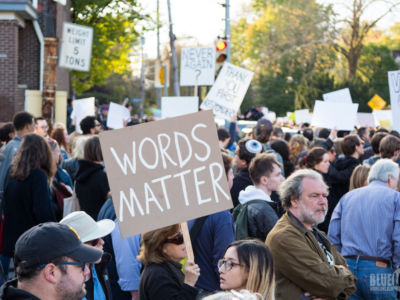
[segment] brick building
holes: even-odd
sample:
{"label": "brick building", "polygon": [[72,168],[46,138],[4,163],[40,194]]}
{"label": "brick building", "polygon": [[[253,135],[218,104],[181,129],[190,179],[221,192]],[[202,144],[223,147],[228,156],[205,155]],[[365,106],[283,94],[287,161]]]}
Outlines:
{"label": "brick building", "polygon": [[57,68],[57,61],[58,45],[61,38],[63,22],[70,20],[70,0],[64,1],[60,0],[56,2],[52,0],[0,0],[0,122],[11,120],[15,112],[24,110],[27,90],[42,91],[43,99],[50,99],[54,96],[56,91],[69,91],[69,74],[68,70]]}

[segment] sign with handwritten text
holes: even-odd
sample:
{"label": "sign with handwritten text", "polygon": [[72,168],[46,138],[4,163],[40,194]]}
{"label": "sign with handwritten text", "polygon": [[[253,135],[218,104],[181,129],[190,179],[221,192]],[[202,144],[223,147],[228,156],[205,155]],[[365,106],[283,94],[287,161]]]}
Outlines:
{"label": "sign with handwritten text", "polygon": [[112,131],[107,131],[100,133],[100,140],[114,205],[122,236],[126,237],[207,215],[233,207],[228,186],[212,112],[204,111],[177,117],[143,124]]}
{"label": "sign with handwritten text", "polygon": [[216,117],[225,119],[230,121],[237,112],[241,104],[252,79],[253,72],[244,69],[225,62],[224,66],[220,72],[216,81],[202,103],[200,108],[204,110],[207,109],[212,109]]}
{"label": "sign with handwritten text", "polygon": [[400,71],[389,71],[388,74],[389,85],[390,95],[391,106],[392,116],[392,129],[397,130],[395,131],[400,131],[400,77]]}
{"label": "sign with handwritten text", "polygon": [[214,81],[215,71],[215,51],[214,47],[203,47],[199,48],[183,48],[181,55],[180,80],[180,86],[200,86],[213,85]]}

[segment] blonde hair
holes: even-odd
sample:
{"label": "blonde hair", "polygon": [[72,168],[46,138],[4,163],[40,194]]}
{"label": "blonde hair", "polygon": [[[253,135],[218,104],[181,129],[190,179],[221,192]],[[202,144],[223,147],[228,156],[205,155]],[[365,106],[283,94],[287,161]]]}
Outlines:
{"label": "blonde hair", "polygon": [[73,157],[79,159],[84,159],[84,151],[85,145],[87,141],[91,136],[87,135],[85,136],[80,136],[76,138],[75,144],[74,148],[72,152]]}
{"label": "blonde hair", "polygon": [[367,181],[370,169],[370,166],[362,165],[358,165],[353,171],[350,180],[349,191],[350,191],[357,188],[363,187]]}
{"label": "blonde hair", "polygon": [[289,160],[294,164],[296,161],[296,159],[299,154],[307,149],[307,139],[303,136],[299,134],[297,134],[292,136],[289,142],[289,150],[290,148]]}
{"label": "blonde hair", "polygon": [[259,240],[240,240],[232,243],[226,248],[235,247],[237,252],[239,263],[242,264],[245,270],[248,274],[248,278],[246,284],[246,289],[251,292],[261,294],[264,300],[274,300],[275,288],[275,281],[273,260],[272,255],[267,246]]}

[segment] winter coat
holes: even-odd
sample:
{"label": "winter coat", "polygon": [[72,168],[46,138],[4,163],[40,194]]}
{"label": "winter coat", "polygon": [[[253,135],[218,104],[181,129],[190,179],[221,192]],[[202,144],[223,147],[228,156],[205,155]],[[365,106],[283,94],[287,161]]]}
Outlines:
{"label": "winter coat", "polygon": [[79,167],[76,178],[76,182],[75,187],[81,210],[84,211],[96,220],[99,212],[102,206],[105,202],[108,194],[110,190],[108,181],[107,176],[102,165],[91,161],[85,160],[79,160]]}
{"label": "winter coat", "polygon": [[[111,254],[104,252],[101,259],[100,263],[94,265],[96,272],[97,276],[99,280],[107,300],[112,300],[113,298],[112,296],[110,282],[108,274],[107,267],[111,259]],[[89,300],[95,300],[94,297],[94,287],[93,278],[92,275],[88,281],[86,281],[86,288],[87,292],[86,299]]]}
{"label": "winter coat", "polygon": [[31,173],[25,180],[21,181],[11,177],[7,177],[4,195],[4,221],[3,244],[3,254],[10,257],[13,256],[15,244],[20,235],[32,227],[41,223],[52,221],[56,223],[56,218],[54,214],[54,208],[47,177],[44,171],[40,169],[34,169]]}
{"label": "winter coat", "polygon": [[247,208],[248,232],[249,237],[257,238],[264,242],[268,234],[278,220],[278,215],[274,209],[275,203],[271,200],[270,196],[263,191],[253,186],[248,186],[245,190],[240,192],[239,197],[239,202],[243,205],[247,203],[252,200],[265,200],[262,202],[257,202],[249,204]]}
{"label": "winter coat", "polygon": [[184,275],[181,270],[181,266],[179,263],[171,262],[164,262],[160,264],[152,264],[145,267],[140,280],[139,289],[139,300],[157,300],[161,299],[166,300],[195,300],[198,292],[196,288],[184,283]]}
{"label": "winter coat", "polygon": [[230,190],[232,201],[235,208],[239,203],[238,196],[239,198],[239,193],[243,190],[248,186],[253,184],[249,174],[249,172],[247,168],[242,168],[244,169],[240,169],[238,173],[234,176],[232,188]]}
{"label": "winter coat", "polygon": [[274,260],[276,280],[276,300],[300,299],[303,293],[308,292],[312,295],[320,298],[335,299],[346,299],[355,292],[355,277],[348,268],[344,259],[330,242],[327,237],[318,231],[319,236],[323,239],[328,250],[333,256],[335,264],[333,265],[329,264],[326,255],[313,233],[307,229],[289,212],[286,212],[267,236],[266,243],[271,251]]}

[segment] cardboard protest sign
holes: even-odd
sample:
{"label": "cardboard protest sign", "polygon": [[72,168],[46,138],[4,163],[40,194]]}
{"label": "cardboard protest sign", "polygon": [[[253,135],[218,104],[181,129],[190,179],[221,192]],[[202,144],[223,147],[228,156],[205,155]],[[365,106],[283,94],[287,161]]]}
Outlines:
{"label": "cardboard protest sign", "polygon": [[219,147],[216,128],[211,110],[142,124],[118,130],[99,133],[102,151],[115,209],[123,238],[129,236],[232,208],[232,203]]}
{"label": "cardboard protest sign", "polygon": [[183,48],[181,55],[180,80],[180,86],[196,86],[213,85],[214,81],[215,67],[215,47],[202,47],[200,48]]}
{"label": "cardboard protest sign", "polygon": [[296,124],[306,123],[310,123],[312,119],[312,115],[310,114],[308,109],[304,109],[302,110],[296,110],[295,113],[295,120]]}
{"label": "cardboard protest sign", "polygon": [[357,116],[358,104],[349,103],[341,102],[329,102],[316,100],[315,103],[311,125],[318,127],[321,127],[340,130],[353,130],[356,124]]}
{"label": "cardboard protest sign", "polygon": [[199,102],[198,97],[161,97],[161,117],[166,118],[175,117],[191,113],[198,112]]}
{"label": "cardboard protest sign", "polygon": [[90,64],[92,48],[93,32],[93,28],[66,22],[64,22],[63,27],[62,40],[60,49],[59,66],[62,67],[75,70],[88,72],[90,68]]}
{"label": "cardboard protest sign", "polygon": [[357,121],[356,125],[362,127],[376,127],[378,124],[373,114],[371,113],[357,113]]}
{"label": "cardboard protest sign", "polygon": [[377,94],[375,94],[368,103],[369,106],[374,110],[381,110],[386,106],[386,102]]}
{"label": "cardboard protest sign", "polygon": [[112,102],[110,102],[109,111],[108,110],[107,121],[107,127],[110,128],[115,129],[119,129],[124,127],[124,121],[126,121],[130,119],[130,113],[129,109],[122,105]]}
{"label": "cardboard protest sign", "polygon": [[79,123],[80,125],[81,120],[87,116],[95,116],[95,100],[94,96],[89,98],[79,99],[77,100],[73,100],[72,104],[73,108],[73,111],[71,115],[71,119],[75,120],[75,125],[78,132],[78,133],[82,133],[81,129]]}
{"label": "cardboard protest sign", "polygon": [[216,117],[225,119],[230,121],[237,112],[239,108],[252,79],[253,72],[244,69],[225,62],[223,67],[220,72],[216,81],[202,103],[200,108],[204,110],[212,109]]}
{"label": "cardboard protest sign", "polygon": [[352,100],[349,89],[348,88],[344,88],[346,89],[343,89],[328,93],[324,94],[323,95],[323,100],[327,102],[339,102],[352,103]]}
{"label": "cardboard protest sign", "polygon": [[400,131],[400,71],[390,71],[392,72],[388,72],[389,82],[390,98],[391,102],[392,118],[392,129],[397,130],[395,131]]}

